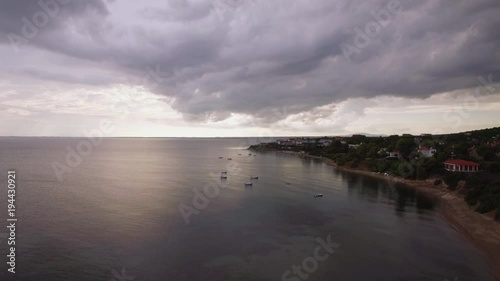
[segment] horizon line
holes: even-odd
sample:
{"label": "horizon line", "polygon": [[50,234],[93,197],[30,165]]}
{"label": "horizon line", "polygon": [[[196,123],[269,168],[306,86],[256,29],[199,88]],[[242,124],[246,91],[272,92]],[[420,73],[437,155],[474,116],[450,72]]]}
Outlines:
{"label": "horizon line", "polygon": [[[401,136],[406,135],[404,134],[415,136],[422,136],[426,135],[435,136],[458,134],[491,129],[500,128],[500,127],[487,127],[489,128],[478,129],[472,130],[438,134],[423,133],[415,134],[408,133],[390,134],[355,133],[340,135],[324,135],[326,134],[318,135],[287,135],[265,136],[103,136],[100,138],[152,138],[191,139],[204,139],[227,138],[225,139],[234,138],[279,138],[302,137],[350,137],[354,135],[363,135],[369,137],[387,137],[396,135]],[[30,136],[24,136],[14,135],[8,136],[4,135],[0,135],[0,138],[90,138],[87,136],[49,136],[51,135],[43,136],[38,136],[34,135]]]}

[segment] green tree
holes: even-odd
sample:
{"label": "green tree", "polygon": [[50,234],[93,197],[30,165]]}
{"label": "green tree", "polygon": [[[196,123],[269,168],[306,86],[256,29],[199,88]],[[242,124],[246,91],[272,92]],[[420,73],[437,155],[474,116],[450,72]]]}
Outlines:
{"label": "green tree", "polygon": [[479,197],[479,201],[480,203],[476,210],[481,213],[486,213],[494,210],[498,208],[500,208],[500,181],[496,182],[494,182],[489,184],[484,188],[481,191],[481,193]]}
{"label": "green tree", "polygon": [[379,152],[379,150],[377,146],[374,145],[370,147],[367,153],[367,157],[370,158],[379,158],[378,150]]}
{"label": "green tree", "polygon": [[484,160],[489,161],[494,161],[496,157],[494,148],[486,145],[481,145],[481,146],[477,148],[477,152]]}
{"label": "green tree", "polygon": [[396,148],[402,155],[409,156],[411,152],[415,149],[416,145],[413,139],[414,138],[405,137],[407,138],[402,138],[398,140],[396,144]]}
{"label": "green tree", "polygon": [[461,177],[459,174],[451,172],[448,172],[444,179],[444,182],[448,185],[449,189],[454,190],[456,190],[459,180],[460,182]]}
{"label": "green tree", "polygon": [[416,179],[419,180],[424,180],[428,178],[428,173],[422,166],[418,166],[416,170]]}

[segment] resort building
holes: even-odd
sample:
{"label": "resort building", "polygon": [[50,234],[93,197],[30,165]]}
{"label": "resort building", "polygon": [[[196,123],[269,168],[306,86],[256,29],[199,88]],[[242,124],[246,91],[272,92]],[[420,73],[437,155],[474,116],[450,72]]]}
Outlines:
{"label": "resort building", "polygon": [[435,153],[436,155],[437,150],[434,148],[423,147],[419,147],[418,149],[419,153],[420,153],[425,157],[432,157]]}
{"label": "resort building", "polygon": [[316,139],[308,138],[303,138],[302,141],[303,144],[315,144],[317,143]]}
{"label": "resort building", "polygon": [[397,159],[401,157],[401,156],[400,152],[396,151],[391,151],[393,152],[387,152],[387,154],[388,154],[386,158]]}
{"label": "resort building", "polygon": [[471,161],[462,160],[458,159],[452,159],[444,162],[444,164],[445,170],[453,172],[478,172],[479,170],[479,164]]}
{"label": "resort building", "polygon": [[495,147],[500,146],[500,140],[493,140],[491,141],[490,141],[486,144],[491,147]]}
{"label": "resort building", "polygon": [[291,140],[287,140],[283,141],[280,141],[279,144],[285,146],[294,146],[296,145],[295,141]]}
{"label": "resort building", "polygon": [[323,146],[327,146],[331,145],[332,141],[331,139],[320,139],[319,142],[319,144]]}

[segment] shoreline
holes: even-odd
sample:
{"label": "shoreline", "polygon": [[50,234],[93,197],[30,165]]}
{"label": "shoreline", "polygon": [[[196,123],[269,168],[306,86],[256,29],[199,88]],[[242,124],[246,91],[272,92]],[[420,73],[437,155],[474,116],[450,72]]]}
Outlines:
{"label": "shoreline", "polygon": [[334,167],[339,171],[358,174],[393,182],[401,183],[416,191],[437,201],[439,210],[450,225],[468,241],[485,254],[487,258],[495,278],[500,281],[500,223],[495,222],[493,218],[477,213],[469,207],[463,198],[453,192],[441,189],[434,186],[432,179],[424,180],[409,180],[391,176],[385,176],[382,174],[375,174],[369,171],[358,169],[338,166],[335,162],[327,158],[294,152],[277,151],[281,153],[293,154],[304,157],[322,160],[326,164]]}

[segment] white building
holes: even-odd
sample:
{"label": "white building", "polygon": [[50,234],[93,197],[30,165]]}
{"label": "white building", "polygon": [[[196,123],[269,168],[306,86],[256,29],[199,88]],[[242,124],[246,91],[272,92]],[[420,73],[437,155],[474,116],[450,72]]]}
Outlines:
{"label": "white building", "polygon": [[434,148],[423,147],[419,147],[418,150],[424,157],[430,157],[434,156],[437,152],[438,151]]}
{"label": "white building", "polygon": [[322,139],[318,141],[320,142],[319,143],[324,146],[329,146],[332,142],[332,140],[330,139]]}
{"label": "white building", "polygon": [[398,151],[392,151],[394,152],[390,152],[386,153],[389,155],[385,158],[400,158],[401,155],[400,154]]}
{"label": "white building", "polygon": [[479,170],[479,164],[471,161],[462,160],[458,159],[451,159],[444,162],[444,166],[447,171],[456,172],[478,172]]}

